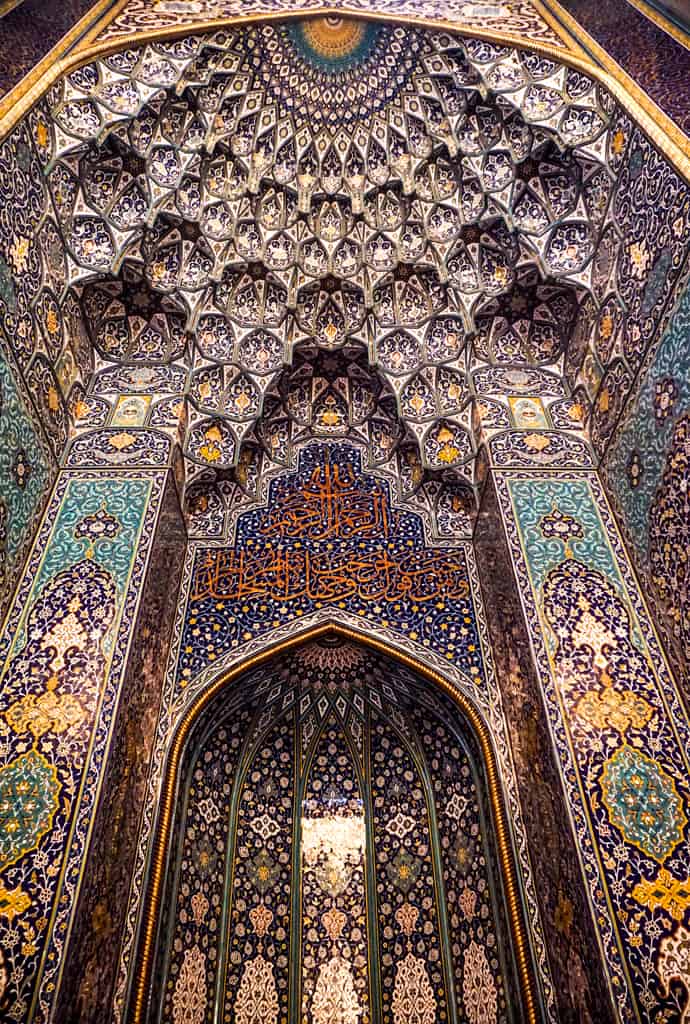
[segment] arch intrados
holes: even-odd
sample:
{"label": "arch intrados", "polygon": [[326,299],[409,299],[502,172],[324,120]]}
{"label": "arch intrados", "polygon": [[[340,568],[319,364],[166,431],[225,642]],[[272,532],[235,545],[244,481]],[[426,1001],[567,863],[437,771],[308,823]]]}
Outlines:
{"label": "arch intrados", "polygon": [[158,924],[182,758],[187,740],[199,718],[228,685],[252,670],[271,661],[277,655],[328,635],[350,640],[398,662],[437,687],[454,703],[471,730],[481,753],[488,791],[492,821],[507,906],[509,926],[513,943],[526,1024],[537,1024],[539,999],[531,959],[529,942],[510,833],[510,827],[491,735],[482,715],[469,697],[462,693],[441,673],[425,665],[418,658],[365,633],[331,620],[274,644],[223,672],[190,704],[177,725],[171,741],[165,763],[151,850],[149,875],[144,896],[142,917],[135,957],[136,972],[127,1014],[128,1024],[143,1024],[149,996]]}

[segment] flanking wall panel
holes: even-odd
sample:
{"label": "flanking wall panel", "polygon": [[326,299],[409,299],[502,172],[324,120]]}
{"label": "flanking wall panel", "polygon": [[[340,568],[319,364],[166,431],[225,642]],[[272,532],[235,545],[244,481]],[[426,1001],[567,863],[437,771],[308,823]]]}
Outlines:
{"label": "flanking wall panel", "polygon": [[60,476],[17,592],[0,644],[0,942],[3,960],[1,1004],[5,1019],[18,1021],[49,1021],[78,889],[133,626],[164,481],[164,473],[122,472],[116,476],[83,471]]}
{"label": "flanking wall panel", "polygon": [[650,354],[642,369],[639,380],[603,462],[603,476],[637,568],[653,600],[686,700],[690,699],[689,681],[690,677],[690,288],[687,284],[666,322],[660,343]]}
{"label": "flanking wall panel", "polygon": [[24,386],[13,358],[5,348],[3,336],[0,331],[0,622],[2,622],[45,504],[56,472],[56,466],[39,422]]}
{"label": "flanking wall panel", "polygon": [[539,476],[516,473],[498,477],[497,488],[535,656],[552,739],[557,754],[601,946],[620,1021],[679,1020],[690,992],[690,979],[681,954],[689,941],[690,903],[687,896],[690,873],[690,844],[688,837],[690,726],[599,481],[594,475],[556,473]]}

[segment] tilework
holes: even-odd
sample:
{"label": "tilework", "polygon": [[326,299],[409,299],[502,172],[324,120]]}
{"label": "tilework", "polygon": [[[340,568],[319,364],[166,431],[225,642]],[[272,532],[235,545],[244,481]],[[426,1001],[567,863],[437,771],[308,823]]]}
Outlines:
{"label": "tilework", "polygon": [[349,446],[311,446],[301,453],[298,473],[270,483],[268,508],[240,515],[233,547],[198,548],[179,669],[182,680],[191,680],[225,653],[297,617],[328,606],[347,610],[373,624],[390,627],[443,654],[479,682],[482,676],[482,661],[472,606],[468,569],[463,550],[426,548],[420,517],[392,509],[388,485],[362,472],[359,452]]}
{"label": "tilework", "polygon": [[679,680],[688,679],[690,670],[690,594],[687,570],[687,554],[689,546],[690,498],[687,427],[690,410],[690,288],[686,286],[674,311],[667,319],[661,342],[645,363],[634,395],[630,400],[602,466],[605,483],[639,571],[656,605],[670,641]]}
{"label": "tilework", "polygon": [[7,1020],[45,1022],[49,1018],[56,978],[82,864],[121,675],[161,485],[160,477],[123,473],[118,479],[84,473],[60,476],[0,641],[2,672],[2,709],[0,715],[0,836],[0,938],[7,972],[4,996]]}
{"label": "tilework", "polygon": [[506,715],[529,852],[539,896],[540,916],[545,935],[560,1021],[592,1021],[598,1024],[613,1024],[614,1015],[601,960],[591,954],[598,944],[582,873],[576,841],[564,808],[564,798],[558,761],[551,740],[532,653],[530,638],[521,605],[492,476],[485,485],[474,544],[498,680]]}
{"label": "tilework", "polygon": [[0,49],[0,97],[21,81],[33,68],[88,11],[94,4],[96,0],[60,0],[59,4],[47,4],[42,0],[24,0],[21,4],[3,17],[0,26],[2,45]]}
{"label": "tilework", "polygon": [[565,375],[576,397],[583,396],[583,404],[592,410],[588,425],[594,451],[601,457],[612,437],[645,354],[659,343],[664,315],[676,299],[687,253],[687,240],[690,229],[690,189],[643,134],[622,114],[611,129],[611,165],[618,169],[617,180],[607,210],[593,276],[592,294],[583,300],[566,356]]}
{"label": "tilework", "polygon": [[389,660],[347,642],[333,648],[313,643],[250,674],[206,711],[187,744],[194,752],[179,798],[179,831],[165,904],[172,909],[164,935],[160,990],[166,1018],[179,1019],[186,1008],[200,1023],[214,1020],[214,983],[225,996],[225,1019],[247,1024],[259,1017],[268,1024],[297,1016],[325,1024],[335,984],[341,987],[343,1012],[355,1020],[365,1013],[398,1024],[409,1024],[412,1004],[422,1024],[455,1016],[448,1006],[450,990],[468,1022],[504,1024],[518,1014],[505,920],[488,809],[474,742],[449,702]]}
{"label": "tilework", "polygon": [[635,6],[625,0],[606,0],[606,3],[594,6],[587,0],[559,0],[559,6],[569,13],[585,30],[686,134],[690,135],[690,101],[686,84],[690,77],[690,50],[647,17]]}
{"label": "tilework", "polygon": [[10,353],[4,353],[0,336],[0,619],[1,623],[44,506],[56,471],[41,428]]}
{"label": "tilework", "polygon": [[[328,9],[363,15],[376,14],[411,20],[435,19],[459,29],[466,28],[495,29],[555,46],[564,46],[560,38],[529,0],[503,0],[498,4],[477,3],[472,0],[372,0],[331,0]],[[243,17],[250,13],[254,16],[284,14],[304,14],[323,6],[318,0],[296,3],[292,0],[266,0],[262,3],[252,4],[250,12],[243,0],[185,0],[184,9],[174,0],[131,0],[124,9],[101,33],[98,39],[111,40],[137,32],[149,31],[154,28],[177,27],[186,19],[192,24],[219,18]]]}
{"label": "tilework", "polygon": [[101,795],[93,821],[91,842],[73,918],[70,942],[65,956],[54,1015],[54,1020],[77,1020],[82,1024],[100,1024],[109,1019],[118,949],[126,910],[124,894],[128,892],[165,668],[176,607],[186,539],[172,474],[168,474],[147,566],[112,733],[107,761],[102,772]]}
{"label": "tilework", "polygon": [[[224,673],[258,653],[322,624],[335,622],[351,630],[371,636],[422,661],[445,678],[478,709],[493,737],[517,854],[547,1020],[555,1022],[555,997],[541,931],[539,904],[534,888],[505,724],[480,597],[478,578],[470,544],[437,550],[431,546],[420,515],[390,500],[387,478],[361,471],[357,449],[333,443],[309,447],[302,455],[302,469],[278,478],[267,508],[239,513],[234,544],[211,547],[202,541],[189,546],[153,756],[133,878],[113,1012],[114,1020],[121,1021],[125,1006],[150,841],[154,826],[166,753],[178,723],[199,695]],[[454,619],[446,618],[445,598],[456,592]],[[346,467],[358,467],[353,482]],[[348,502],[341,505],[338,496],[348,494]],[[310,565],[307,577],[297,571]]]}
{"label": "tilework", "polygon": [[23,121],[0,147],[0,328],[24,378],[56,458],[60,456],[66,443],[71,419],[78,417],[80,403],[93,370],[93,351],[85,334],[81,312],[74,296],[63,296],[67,279],[67,257],[49,189],[36,153],[35,140],[41,136],[41,120]]}
{"label": "tilework", "polygon": [[663,980],[687,927],[690,904],[682,895],[690,873],[688,758],[690,728],[596,477],[537,478],[515,475],[498,478],[498,491],[537,660],[543,696],[559,760],[571,819],[575,830],[619,1019],[649,1021],[680,1016],[690,985],[687,969],[678,974],[679,986],[666,987]]}

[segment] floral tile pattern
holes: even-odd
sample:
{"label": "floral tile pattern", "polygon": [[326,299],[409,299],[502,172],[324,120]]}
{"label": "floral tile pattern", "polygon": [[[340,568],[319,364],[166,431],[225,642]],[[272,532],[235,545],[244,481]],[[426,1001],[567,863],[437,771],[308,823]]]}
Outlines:
{"label": "floral tile pattern", "polygon": [[[408,652],[444,675],[480,710],[494,738],[513,829],[522,836],[521,810],[516,796],[500,693],[493,670],[471,546],[462,540],[455,547],[434,548],[421,515],[392,500],[385,476],[362,471],[359,451],[348,444],[312,444],[301,452],[298,470],[273,480],[264,507],[238,512],[231,544],[193,543],[189,548],[156,740],[138,848],[115,1003],[115,1017],[120,1020],[141,905],[140,896],[166,752],[177,724],[205,689],[235,664],[314,625],[335,621]],[[526,844],[519,839],[519,868],[529,913],[539,980],[550,1020],[555,1019],[553,987],[548,970]],[[482,992],[486,972],[480,952],[472,950],[467,964],[469,1000],[480,1015],[474,983]],[[200,977],[200,957],[190,951],[184,978]],[[279,1004],[281,991],[278,971],[274,977]],[[185,956],[177,959],[176,977],[180,976]],[[233,982],[238,993],[242,978],[238,975]]]}
{"label": "floral tile pattern", "polygon": [[686,87],[690,71],[690,49],[656,24],[634,5],[623,0],[609,0],[604,4],[595,6],[585,0],[559,0],[560,6],[573,16],[589,34],[678,126],[686,135],[690,135],[690,104]]}
{"label": "floral tile pattern", "polygon": [[516,474],[497,479],[513,558],[535,646],[544,699],[598,925],[620,1021],[655,1021],[663,1011],[669,1020],[680,1014],[690,987],[688,969],[678,972],[679,987],[668,989],[663,982],[669,942],[679,942],[690,915],[690,899],[675,904],[670,914],[666,890],[687,885],[690,874],[688,759],[690,727],[597,479],[561,474],[547,480]]}
{"label": "floral tile pattern", "polygon": [[0,643],[3,700],[0,721],[0,909],[0,938],[5,964],[3,1009],[9,1021],[48,1021],[55,988],[55,977],[81,871],[85,846],[133,615],[139,598],[138,585],[143,570],[160,478],[124,474],[118,479],[86,474],[62,474],[52,498],[37,546],[28,562]]}
{"label": "floral tile pattern", "polygon": [[[450,980],[454,975],[456,1000],[470,1024],[508,1024],[506,990],[515,984],[499,894],[492,835],[473,742],[450,701],[416,681],[412,673],[357,645],[345,642],[336,648],[310,644],[255,671],[206,711],[194,732],[207,737],[200,746],[190,737],[184,783],[191,799],[180,801],[174,855],[180,874],[171,874],[166,927],[170,936],[158,984],[167,1016],[174,1020],[211,1022],[218,974],[228,1017],[242,1024],[277,1024],[301,1007],[301,1019],[328,1024],[335,1000],[348,1021],[375,1010],[394,1024],[433,1024],[447,1011]],[[454,961],[441,935],[450,934]]]}
{"label": "floral tile pattern", "polygon": [[690,666],[690,586],[688,574],[688,559],[690,511],[690,468],[688,458],[688,418],[690,414],[690,288],[686,287],[672,313],[667,317],[661,341],[645,361],[634,396],[630,400],[603,463],[604,479],[639,572],[646,584],[672,652],[679,680],[687,679]]}
{"label": "floral tile pattern", "polygon": [[[554,46],[564,46],[563,42],[529,0],[506,0],[498,5],[479,3],[472,0],[347,0],[335,0],[328,5],[329,9],[357,14],[382,14],[403,19],[437,19],[455,26],[485,29],[495,27],[502,31],[549,43]],[[240,17],[248,15],[304,14],[323,6],[318,0],[296,3],[292,0],[265,0],[261,3],[249,3],[245,0],[186,0],[183,8],[174,0],[130,0],[125,8],[102,32],[99,38],[109,40],[140,31],[148,31],[155,28],[179,27],[184,17],[191,23],[214,19]]]}
{"label": "floral tile pattern", "polygon": [[14,361],[0,349],[0,485],[0,622],[3,617],[45,504],[56,469],[48,445],[29,399],[25,393]]}

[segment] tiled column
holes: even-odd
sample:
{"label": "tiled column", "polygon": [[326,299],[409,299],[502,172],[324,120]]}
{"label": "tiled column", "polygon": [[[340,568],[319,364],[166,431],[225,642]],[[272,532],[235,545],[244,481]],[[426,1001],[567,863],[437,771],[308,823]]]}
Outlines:
{"label": "tiled column", "polygon": [[578,856],[576,840],[564,811],[564,798],[557,755],[552,746],[527,627],[505,535],[493,480],[488,480],[485,488],[475,536],[475,550],[496,672],[506,716],[530,861],[532,868],[560,1020],[587,1021],[609,1024],[614,1020],[600,959],[596,956],[597,942]]}
{"label": "tiled column", "polygon": [[[595,470],[523,468],[493,467],[492,474],[502,526],[500,542],[508,551],[522,608],[520,628],[526,632],[542,707],[526,709],[546,722],[560,777],[615,1014],[620,1021],[679,1021],[690,994],[690,845],[688,835],[690,727]],[[567,931],[576,897],[565,891],[559,926]],[[590,1019],[603,1020],[608,1007],[592,1002],[603,994],[589,993]],[[595,953],[591,947],[584,969],[591,986]],[[523,746],[529,735],[529,715],[517,727]],[[533,840],[536,860],[540,855],[538,843]]]}
{"label": "tiled column", "polygon": [[[80,467],[61,471],[21,580],[0,643],[0,946],[4,963],[0,975],[0,1016],[10,1021],[107,1020],[108,961],[117,955],[119,902],[123,904],[129,852],[129,829],[135,830],[150,735],[153,728],[185,540],[167,458],[147,461],[138,447],[140,467],[103,470]],[[64,981],[68,1005],[55,1010],[56,993]],[[93,869],[83,877],[87,849]],[[98,440],[92,445],[92,461],[98,461]]]}

